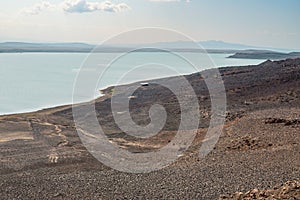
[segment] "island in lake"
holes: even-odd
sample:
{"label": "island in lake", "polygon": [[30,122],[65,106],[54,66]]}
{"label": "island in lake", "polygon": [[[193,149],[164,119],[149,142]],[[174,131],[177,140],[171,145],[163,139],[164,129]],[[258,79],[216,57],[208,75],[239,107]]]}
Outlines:
{"label": "island in lake", "polygon": [[246,50],[238,52],[237,52],[233,55],[232,55],[227,58],[249,59],[265,59],[276,60],[292,58],[299,58],[300,56],[300,52],[295,52],[285,53],[272,51],[262,50]]}

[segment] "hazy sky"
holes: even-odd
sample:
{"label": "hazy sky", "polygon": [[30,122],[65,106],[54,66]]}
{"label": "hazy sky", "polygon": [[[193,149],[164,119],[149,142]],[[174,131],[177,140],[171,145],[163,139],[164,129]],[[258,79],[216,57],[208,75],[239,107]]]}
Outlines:
{"label": "hazy sky", "polygon": [[[2,0],[0,3],[0,42],[7,41],[70,42],[81,42],[98,43],[114,35],[134,28],[145,27],[159,27],[177,30],[188,35],[196,40],[218,40],[262,46],[285,48],[300,49],[300,0],[294,0],[182,0],[112,0],[108,1],[102,0],[49,0],[45,1],[29,0],[12,0],[6,1]],[[134,37],[131,41],[127,41],[127,43],[132,43],[136,42]]]}

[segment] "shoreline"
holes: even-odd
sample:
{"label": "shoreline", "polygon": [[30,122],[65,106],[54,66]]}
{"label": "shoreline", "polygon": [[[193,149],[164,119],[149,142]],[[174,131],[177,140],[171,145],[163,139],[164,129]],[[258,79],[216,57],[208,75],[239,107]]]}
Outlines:
{"label": "shoreline", "polygon": [[[11,199],[21,196],[33,199],[55,197],[59,194],[64,198],[78,199],[91,198],[91,194],[98,199],[122,199],[125,195],[129,200],[141,196],[147,199],[170,197],[184,199],[188,191],[189,198],[196,199],[200,196],[206,199],[217,199],[221,196],[239,191],[245,193],[254,189],[263,190],[295,180],[299,180],[300,148],[300,92],[300,58],[278,61],[268,61],[256,66],[231,67],[219,68],[226,89],[227,99],[227,109],[225,125],[221,135],[214,149],[205,158],[199,158],[199,152],[210,124],[211,115],[210,111],[211,107],[209,92],[205,86],[205,82],[198,73],[187,75],[187,79],[191,84],[199,101],[199,111],[201,119],[194,141],[186,151],[182,152],[175,162],[158,171],[138,174],[121,172],[107,166],[93,157],[79,138],[72,112],[72,105],[50,108],[28,114],[17,114],[0,117],[1,139],[0,155],[4,155],[0,161],[0,177],[3,181],[0,193],[4,198]],[[151,106],[158,103],[164,107],[168,115],[165,126],[158,134],[150,138],[144,139],[132,137],[120,129],[115,122],[111,108],[110,87],[105,90],[106,95],[95,100],[96,116],[109,142],[133,154],[153,152],[169,144],[176,135],[181,118],[180,105],[176,102],[177,97],[169,90],[154,84],[150,84],[146,87],[140,88],[136,91],[138,98],[133,98],[130,104],[130,114],[135,123],[141,126],[149,124],[149,110]],[[78,113],[83,120],[92,115],[91,111],[83,112]],[[98,126],[89,126],[88,134],[98,130]],[[194,107],[186,110],[189,116],[194,116]],[[117,193],[106,188],[119,188]],[[134,87],[136,83],[124,87]],[[144,190],[136,190],[137,185]],[[176,81],[176,78],[164,80]],[[188,183],[189,189],[185,190]]]}
{"label": "shoreline", "polygon": [[[37,112],[41,112],[41,111],[50,109],[54,109],[58,107],[69,106],[73,105],[73,102],[67,103],[68,102],[60,104],[55,105],[51,105],[43,107],[35,108],[31,110],[26,111],[28,110],[14,112],[1,114],[0,112],[0,117],[5,116],[21,114],[28,114]],[[163,77],[155,79],[150,79],[135,81],[118,85],[113,85],[107,86],[103,88],[98,89],[99,92],[100,90],[100,95],[88,101],[94,101],[103,96],[105,96],[104,92],[110,88],[117,86],[123,86],[140,83],[143,82],[148,82],[154,80],[166,79],[171,78],[178,77],[176,76],[166,76],[168,77]],[[245,64],[247,65],[231,66],[226,66],[228,65],[222,66],[218,66],[211,68],[202,70],[198,72],[183,74],[180,76],[188,76],[196,73],[200,73],[206,70],[213,69],[218,69],[236,67],[243,67],[252,66],[255,64]],[[265,59],[262,59],[260,63],[258,64],[260,64],[266,61]]]}

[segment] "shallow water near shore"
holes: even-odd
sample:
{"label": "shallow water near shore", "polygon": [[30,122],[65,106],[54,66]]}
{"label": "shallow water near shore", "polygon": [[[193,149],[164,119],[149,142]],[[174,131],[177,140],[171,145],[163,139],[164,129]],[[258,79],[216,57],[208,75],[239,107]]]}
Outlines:
{"label": "shallow water near shore", "polygon": [[[4,53],[0,55],[0,115],[34,111],[39,109],[72,103],[73,86],[77,75],[82,65],[90,54],[84,53]],[[181,53],[190,59],[197,58],[202,64],[197,68],[200,70],[224,66],[238,66],[258,64],[265,60],[241,59],[228,59],[229,54],[208,54],[213,62],[207,62],[207,55],[196,53]],[[101,82],[96,88],[105,88],[109,86],[114,85],[116,80],[125,73],[133,69],[134,57],[141,62],[146,58],[152,57],[158,59],[164,52],[153,52],[149,53],[137,52],[131,58],[115,64],[113,68],[110,69],[110,73],[102,77]],[[168,72],[160,73],[156,71],[147,70],[147,72],[140,71],[141,75],[132,76],[121,84],[149,79],[160,78],[182,74],[191,74],[199,70],[176,61],[169,60],[168,63],[172,63],[172,67],[177,73]],[[105,63],[117,55],[113,53],[99,53],[100,60],[96,64],[101,65],[101,58]],[[99,96],[100,92],[94,94],[93,98]]]}

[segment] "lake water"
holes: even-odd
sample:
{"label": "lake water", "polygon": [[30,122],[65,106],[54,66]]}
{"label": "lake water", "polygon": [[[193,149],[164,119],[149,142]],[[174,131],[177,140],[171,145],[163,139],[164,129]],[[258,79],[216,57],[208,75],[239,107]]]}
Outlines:
{"label": "lake water", "polygon": [[[0,54],[0,114],[7,114],[34,111],[39,109],[72,103],[73,86],[80,68],[84,65],[84,70],[88,70],[89,65],[93,65],[102,68],[112,61],[118,54],[114,53],[100,53],[91,57],[86,53],[6,53]],[[214,67],[227,66],[237,66],[257,64],[263,62],[263,60],[233,59],[226,58],[229,54],[209,54],[210,60],[205,54],[193,53],[181,53],[184,57],[197,63],[197,67],[195,68],[176,58],[172,55],[166,55],[162,52],[142,53],[144,52],[136,52],[132,54],[125,56],[114,61],[101,77],[98,84],[95,87],[100,89],[112,85],[125,83],[148,79],[170,76],[181,74],[189,74],[197,71]],[[128,76],[132,71],[136,71],[135,75]],[[145,63],[150,63],[146,67]],[[163,70],[164,67],[169,70]],[[95,97],[100,94],[94,94]],[[123,80],[119,81],[122,76]]]}

